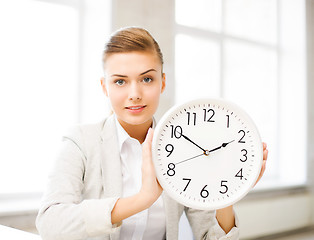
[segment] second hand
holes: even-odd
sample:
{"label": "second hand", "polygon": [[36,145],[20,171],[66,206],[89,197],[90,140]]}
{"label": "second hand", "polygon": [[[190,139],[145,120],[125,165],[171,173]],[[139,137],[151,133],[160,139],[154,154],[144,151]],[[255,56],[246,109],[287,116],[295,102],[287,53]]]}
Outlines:
{"label": "second hand", "polygon": [[184,162],[188,161],[201,156],[205,154],[203,153],[201,154],[200,154],[196,156],[186,159],[177,163],[174,164],[177,165]]}

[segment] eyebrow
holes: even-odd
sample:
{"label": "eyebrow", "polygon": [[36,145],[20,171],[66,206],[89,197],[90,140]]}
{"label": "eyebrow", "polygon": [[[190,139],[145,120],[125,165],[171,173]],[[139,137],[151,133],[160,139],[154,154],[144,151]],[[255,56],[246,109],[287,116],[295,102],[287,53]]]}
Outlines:
{"label": "eyebrow", "polygon": [[[158,72],[154,69],[150,69],[138,75],[140,76],[152,71]],[[125,75],[118,74],[114,74],[112,75],[110,76],[113,77],[115,76],[118,77],[128,77]]]}
{"label": "eyebrow", "polygon": [[153,71],[158,72],[154,69],[150,69],[140,74],[140,76],[145,74],[151,71]]}

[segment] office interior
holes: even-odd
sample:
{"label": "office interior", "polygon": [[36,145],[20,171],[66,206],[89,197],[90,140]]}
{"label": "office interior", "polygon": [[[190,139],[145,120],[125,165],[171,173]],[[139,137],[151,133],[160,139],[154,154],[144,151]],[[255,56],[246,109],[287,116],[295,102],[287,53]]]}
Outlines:
{"label": "office interior", "polygon": [[[0,100],[1,112],[0,141],[2,148],[0,183],[0,224],[38,235],[35,225],[35,221],[48,174],[58,149],[58,141],[66,129],[75,124],[97,122],[110,113],[110,104],[102,92],[100,79],[103,75],[101,58],[104,44],[112,32],[127,26],[138,26],[147,29],[159,43],[164,56],[164,70],[167,80],[166,89],[160,101],[160,107],[155,117],[157,122],[170,107],[183,101],[200,97],[225,98],[243,107],[254,120],[260,132],[263,141],[268,144],[269,154],[265,175],[253,190],[233,206],[240,223],[240,239],[249,240],[275,239],[298,240],[314,239],[314,57],[314,0],[308,0],[143,0],[33,0],[6,0],[0,2],[0,24],[3,32],[0,42],[0,61],[2,68],[0,72]],[[183,214],[180,223],[179,240],[194,239],[187,220]]]}

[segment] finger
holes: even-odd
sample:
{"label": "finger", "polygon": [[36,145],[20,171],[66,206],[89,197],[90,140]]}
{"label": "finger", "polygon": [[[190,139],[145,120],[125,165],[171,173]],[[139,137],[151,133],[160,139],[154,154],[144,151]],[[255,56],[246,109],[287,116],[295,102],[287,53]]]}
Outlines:
{"label": "finger", "polygon": [[262,164],[261,170],[257,180],[254,185],[254,186],[259,182],[263,175],[265,171],[266,167],[266,161],[264,160]]}
{"label": "finger", "polygon": [[267,160],[268,156],[268,150],[267,149],[263,151],[263,160]]}
{"label": "finger", "polygon": [[145,140],[143,144],[142,153],[142,160],[143,162],[142,167],[142,171],[144,174],[143,176],[155,177],[155,172],[152,160],[152,142],[154,131],[152,128],[149,128]]}
{"label": "finger", "polygon": [[153,137],[153,134],[154,132],[152,128],[149,128],[149,129],[146,135],[145,139],[143,143],[143,155],[145,152],[145,154],[151,150],[151,146]]}
{"label": "finger", "polygon": [[260,175],[260,177],[262,177],[265,171],[266,167],[266,161],[263,161],[261,170]]}
{"label": "finger", "polygon": [[144,141],[144,145],[146,143],[147,144],[151,144],[152,142],[154,131],[152,128],[149,128]]}
{"label": "finger", "polygon": [[264,142],[262,143],[263,145],[263,150],[266,150],[267,146],[268,145]]}
{"label": "finger", "polygon": [[157,183],[159,187],[163,190],[163,189],[159,182],[157,178],[156,179]]}

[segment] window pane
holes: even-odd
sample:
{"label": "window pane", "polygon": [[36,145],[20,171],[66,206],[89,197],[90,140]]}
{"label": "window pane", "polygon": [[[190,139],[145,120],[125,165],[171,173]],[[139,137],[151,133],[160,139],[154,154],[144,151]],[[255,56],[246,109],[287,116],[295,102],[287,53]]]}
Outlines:
{"label": "window pane", "polygon": [[[269,146],[276,146],[278,138],[277,133],[277,115],[278,111],[277,88],[277,58],[276,51],[272,51],[266,48],[254,46],[231,40],[225,41],[225,57],[224,66],[225,70],[224,89],[224,97],[233,101],[245,109],[247,112],[254,120],[260,132],[263,141],[267,142]],[[270,154],[266,175],[275,175],[276,171],[276,161],[272,161],[272,158],[277,158],[278,155],[277,148],[271,147],[271,156]]]}
{"label": "window pane", "polygon": [[234,35],[245,38],[253,40],[265,42],[275,44],[277,40],[277,1],[271,0],[225,0],[225,30],[227,34]]}
{"label": "window pane", "polygon": [[67,6],[45,3],[37,1],[12,0],[0,2],[0,23],[4,23],[1,28],[2,34],[0,48],[0,64],[2,68],[0,75],[0,107],[1,111],[0,138],[1,152],[0,189],[1,193],[41,191],[44,186],[48,168],[54,157],[58,142],[65,127],[77,121],[78,112],[77,105],[77,98],[78,40],[78,14],[76,9]]}
{"label": "window pane", "polygon": [[216,42],[204,39],[192,37],[185,35],[177,35],[176,40],[176,52],[175,50],[176,64],[175,68],[176,70],[176,94],[175,98],[176,102],[181,102],[192,98],[201,97],[210,97],[219,96],[220,92],[219,82],[220,74],[220,48],[218,43]]}
{"label": "window pane", "polygon": [[[295,0],[288,0],[284,1],[279,1],[281,12],[280,21],[285,23],[281,29],[280,33],[281,49],[280,83],[281,94],[280,95],[281,118],[285,120],[280,125],[280,144],[281,149],[280,168],[282,171],[282,176],[286,182],[291,183],[303,184],[306,180],[306,174],[307,170],[306,163],[306,119],[306,78],[305,27],[305,1]],[[293,12],[293,17],[290,16]]]}
{"label": "window pane", "polygon": [[214,31],[221,31],[221,8],[222,0],[193,0],[195,1],[187,0],[176,0],[176,23],[187,26],[199,28]]}

